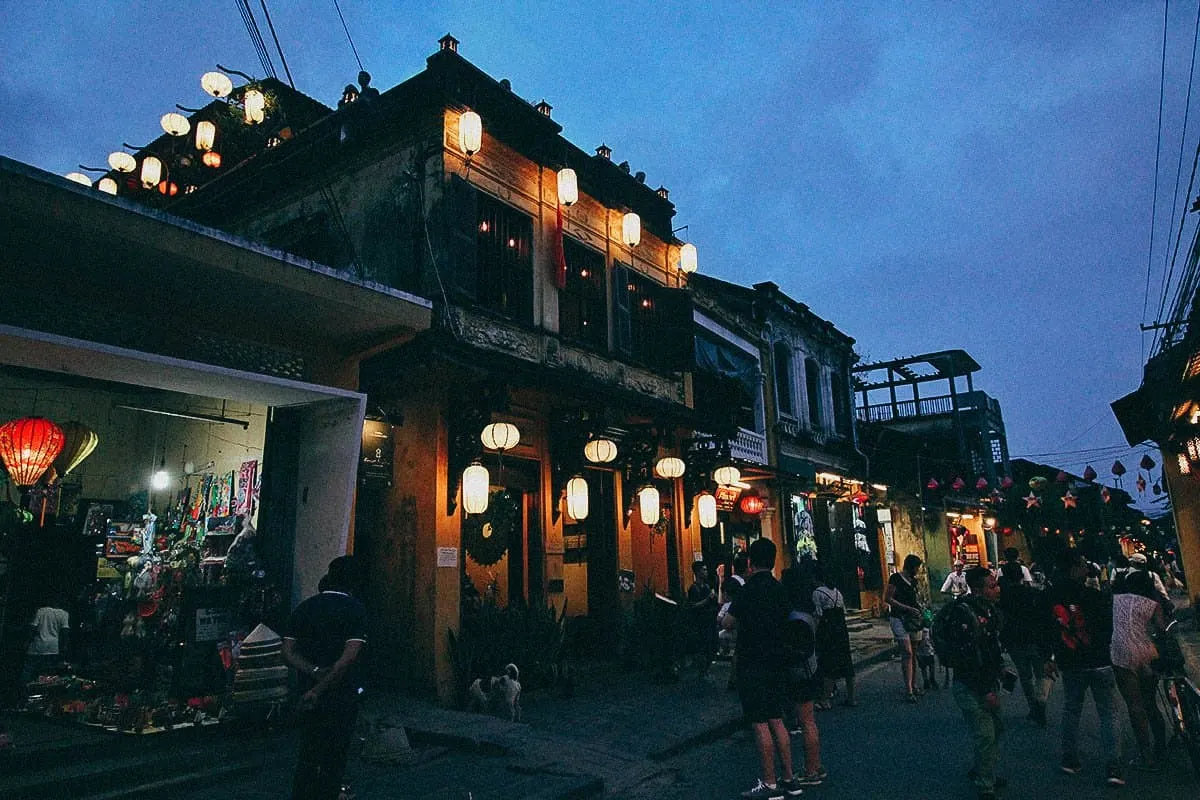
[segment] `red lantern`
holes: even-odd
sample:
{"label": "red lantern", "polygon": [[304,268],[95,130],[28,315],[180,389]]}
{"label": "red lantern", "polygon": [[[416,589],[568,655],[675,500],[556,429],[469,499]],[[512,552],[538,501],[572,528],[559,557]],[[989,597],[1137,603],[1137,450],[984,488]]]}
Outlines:
{"label": "red lantern", "polygon": [[202,161],[205,166],[212,168],[220,168],[222,161],[220,153],[216,151],[211,150],[204,153],[202,157]]}
{"label": "red lantern", "polygon": [[931,477],[927,484],[926,483],[926,488],[930,490],[936,490],[941,486],[935,478]]}
{"label": "red lantern", "polygon": [[61,429],[52,422],[43,418],[31,417],[9,421],[0,427],[0,458],[4,463],[14,484],[18,486],[29,486],[37,482],[50,466],[63,447],[65,438]]}
{"label": "red lantern", "polygon": [[957,477],[951,486],[956,491],[960,491],[964,489],[966,485],[965,481],[961,477]]}
{"label": "red lantern", "polygon": [[158,191],[165,196],[174,196],[178,193],[179,189],[178,185],[174,182],[166,180],[162,180],[158,185]]}
{"label": "red lantern", "polygon": [[983,491],[987,489],[989,485],[988,481],[984,477],[980,477],[976,483],[976,490]]}
{"label": "red lantern", "polygon": [[755,494],[746,494],[741,500],[739,506],[743,513],[750,516],[757,516],[762,512],[765,506],[764,502],[761,497]]}
{"label": "red lantern", "polygon": [[1012,488],[1014,485],[1014,481],[1010,476],[1005,476],[1001,482],[1000,487],[1006,490]]}

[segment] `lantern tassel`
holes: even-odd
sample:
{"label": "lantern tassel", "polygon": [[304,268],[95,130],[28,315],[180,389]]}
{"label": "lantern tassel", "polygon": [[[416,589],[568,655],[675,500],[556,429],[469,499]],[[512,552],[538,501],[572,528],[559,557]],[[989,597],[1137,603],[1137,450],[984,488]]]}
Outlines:
{"label": "lantern tassel", "polygon": [[556,232],[553,243],[553,280],[556,287],[560,290],[565,289],[567,284],[567,266],[563,239],[564,235],[564,221],[562,205],[557,203],[556,212],[557,210]]}

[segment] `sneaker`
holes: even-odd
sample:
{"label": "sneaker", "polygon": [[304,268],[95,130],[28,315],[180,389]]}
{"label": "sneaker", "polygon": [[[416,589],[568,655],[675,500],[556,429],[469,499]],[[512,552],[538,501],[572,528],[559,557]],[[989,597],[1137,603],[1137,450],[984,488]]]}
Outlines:
{"label": "sneaker", "polygon": [[802,787],[804,784],[800,783],[800,779],[798,776],[791,779],[780,779],[777,785],[779,789],[783,791],[788,797],[796,797],[802,795],[804,791]]}
{"label": "sneaker", "polygon": [[1111,786],[1124,786],[1126,782],[1122,774],[1120,767],[1114,765],[1108,767],[1107,774],[1106,783]]}
{"label": "sneaker", "polygon": [[797,726],[789,729],[789,736],[802,736],[804,732],[804,727]]}
{"label": "sneaker", "polygon": [[823,769],[817,772],[809,774],[799,775],[794,778],[794,782],[803,787],[813,787],[821,785],[827,776]]}
{"label": "sneaker", "polygon": [[1062,772],[1071,775],[1076,775],[1080,773],[1083,767],[1077,758],[1063,758],[1060,768]]}
{"label": "sneaker", "polygon": [[750,789],[741,793],[741,797],[750,800],[779,800],[786,797],[787,793],[777,785],[776,787],[770,787],[760,779],[756,780],[756,785]]}

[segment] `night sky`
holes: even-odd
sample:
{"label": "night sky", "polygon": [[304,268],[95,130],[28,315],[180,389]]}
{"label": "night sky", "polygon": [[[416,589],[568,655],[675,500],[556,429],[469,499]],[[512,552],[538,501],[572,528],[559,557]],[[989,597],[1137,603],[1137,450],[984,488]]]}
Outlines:
{"label": "night sky", "polygon": [[[1062,453],[1038,458],[1080,473],[1089,462],[1106,478],[1115,455],[1132,469],[1139,454],[1101,448],[1124,443],[1108,403],[1137,387],[1151,340],[1137,331],[1140,320],[1153,321],[1196,146],[1195,124],[1183,143],[1182,185],[1175,194],[1196,4],[1172,3],[1167,29],[1165,97],[1154,252],[1150,252],[1164,14],[1162,2],[1044,3],[1035,12],[1015,3],[721,3],[442,3],[341,1],[342,9],[361,58],[382,91],[416,73],[448,30],[463,42],[459,53],[533,103],[546,98],[569,139],[589,152],[604,141],[652,186],[667,185],[705,273],[744,284],[770,279],[853,337],[865,361],[948,348],[965,348],[983,365],[975,383],[1002,402],[1012,455]],[[259,76],[264,74],[234,2],[3,2],[0,9],[0,153],[62,175],[83,163],[99,166],[123,141],[142,145],[159,134],[158,118],[176,104],[203,105],[198,76],[219,63]],[[332,1],[271,1],[272,20],[298,88],[331,106],[359,69]],[[1151,266],[1149,311],[1143,316],[1148,262]],[[1182,249],[1185,253],[1195,221],[1189,216]]]}

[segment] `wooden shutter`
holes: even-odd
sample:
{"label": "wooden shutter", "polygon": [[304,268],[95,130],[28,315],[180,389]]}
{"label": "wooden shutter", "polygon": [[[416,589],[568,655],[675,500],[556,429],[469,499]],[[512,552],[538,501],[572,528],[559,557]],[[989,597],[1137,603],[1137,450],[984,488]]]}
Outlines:
{"label": "wooden shutter", "polygon": [[657,321],[660,329],[654,336],[654,366],[660,369],[674,371],[691,371],[695,365],[694,334],[695,327],[691,297],[687,290],[659,287],[656,292]]}
{"label": "wooden shutter", "polygon": [[460,177],[454,174],[446,185],[446,195],[443,202],[446,224],[446,239],[445,256],[439,263],[442,280],[450,297],[475,301],[478,291],[477,257],[478,215],[476,190]]}
{"label": "wooden shutter", "polygon": [[613,334],[614,350],[619,354],[627,356],[632,355],[632,319],[628,286],[631,278],[629,267],[615,262],[613,273]]}

